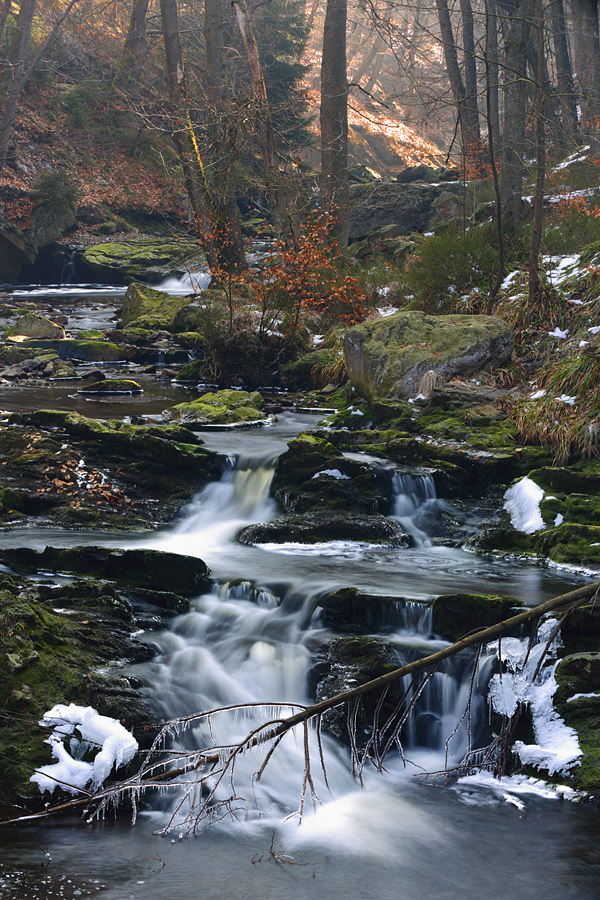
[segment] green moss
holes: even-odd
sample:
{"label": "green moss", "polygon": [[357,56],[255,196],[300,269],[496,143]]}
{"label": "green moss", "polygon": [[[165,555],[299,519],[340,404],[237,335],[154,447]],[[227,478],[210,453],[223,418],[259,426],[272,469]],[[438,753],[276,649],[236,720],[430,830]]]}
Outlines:
{"label": "green moss", "polygon": [[84,388],[80,389],[77,393],[83,394],[128,393],[142,393],[142,389],[140,385],[133,380],[123,379],[106,379],[88,385]]}
{"label": "green moss", "polygon": [[573,524],[563,524],[556,528],[549,529],[541,533],[536,537],[535,544],[536,550],[540,555],[547,556],[556,562],[574,565],[593,566],[600,564],[600,526],[589,526]]}
{"label": "green moss", "polygon": [[455,641],[467,634],[477,629],[493,625],[511,616],[514,607],[519,607],[523,605],[521,601],[495,595],[489,595],[465,593],[438,596],[433,602],[432,614],[434,631],[450,640]]}
{"label": "green moss", "polygon": [[264,405],[264,400],[258,392],[249,393],[244,391],[222,390],[215,393],[206,393],[190,403],[180,403],[167,412],[169,422],[181,422],[188,425],[219,424],[232,424],[240,422],[255,422],[265,418],[262,412]]}
{"label": "green moss", "polygon": [[5,332],[5,338],[9,339],[16,336],[23,336],[34,338],[64,339],[65,335],[65,331],[63,327],[54,323],[45,317],[32,313],[27,313],[26,315],[19,318],[15,325]]}
{"label": "green moss", "polygon": [[116,344],[106,341],[68,339],[60,340],[33,340],[23,342],[24,347],[39,348],[55,351],[62,360],[78,360],[90,362],[113,362],[123,360],[123,350]]}
{"label": "green moss", "polygon": [[338,631],[363,632],[372,632],[379,628],[402,624],[402,601],[396,598],[371,595],[360,591],[356,588],[351,587],[341,589],[318,598],[318,604],[322,610],[321,619],[324,626]]}

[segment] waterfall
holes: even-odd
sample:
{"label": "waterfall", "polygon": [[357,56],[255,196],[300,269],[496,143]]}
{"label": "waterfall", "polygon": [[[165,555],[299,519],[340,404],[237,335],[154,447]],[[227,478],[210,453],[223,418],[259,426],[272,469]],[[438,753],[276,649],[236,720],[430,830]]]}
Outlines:
{"label": "waterfall", "polygon": [[431,542],[424,530],[420,527],[427,511],[436,504],[437,498],[434,480],[431,474],[423,472],[395,472],[393,476],[394,506],[393,515],[402,525],[407,534],[412,536],[415,546],[430,546]]}

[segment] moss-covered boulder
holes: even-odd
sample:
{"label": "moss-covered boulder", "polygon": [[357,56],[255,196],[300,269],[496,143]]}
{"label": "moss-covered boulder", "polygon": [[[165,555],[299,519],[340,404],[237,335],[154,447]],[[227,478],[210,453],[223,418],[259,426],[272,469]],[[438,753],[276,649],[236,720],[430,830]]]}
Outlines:
{"label": "moss-covered boulder", "polygon": [[318,598],[317,603],[321,610],[320,619],[323,625],[336,631],[355,633],[371,633],[382,628],[397,627],[404,622],[403,609],[404,602],[402,599],[368,594],[353,587],[348,587],[322,595]]}
{"label": "moss-covered boulder", "polygon": [[143,389],[136,381],[127,379],[105,379],[88,385],[76,392],[80,394],[96,394],[100,395],[107,394],[127,394],[142,393]]}
{"label": "moss-covered boulder", "polygon": [[33,313],[28,313],[19,318],[15,324],[5,332],[5,338],[9,339],[19,337],[36,338],[65,339],[65,331],[63,327],[56,324],[47,318]]}
{"label": "moss-covered boulder", "polygon": [[469,315],[440,316],[428,315],[420,311],[403,311],[388,317],[365,323],[350,329],[344,340],[344,356],[350,381],[367,399],[380,398],[411,398],[416,396],[422,376],[432,369],[446,379],[456,375],[471,374],[491,365],[501,365],[510,357],[513,347],[513,336],[509,327],[500,317]]}
{"label": "moss-covered boulder", "polygon": [[[317,701],[325,700],[359,685],[372,680],[397,668],[399,664],[392,645],[372,637],[359,636],[334,638],[327,646],[324,659],[318,661],[308,678]],[[372,734],[373,716],[381,695],[376,692],[363,696],[357,711],[357,725],[355,739],[360,748]],[[348,718],[346,709],[342,706],[328,711],[323,717],[323,729],[347,745],[351,742],[347,727]],[[392,713],[401,697],[401,689],[398,684],[391,684],[380,710],[380,725]]]}
{"label": "moss-covered boulder", "polygon": [[133,283],[128,286],[123,303],[123,307],[119,323],[121,327],[126,326],[147,331],[163,330],[169,332],[174,329],[175,317],[182,307],[189,303],[189,298],[171,295],[166,292],[154,289],[140,283]]}
{"label": "moss-covered boulder", "polygon": [[535,546],[538,553],[549,558],[558,563],[595,568],[600,568],[600,525],[591,526],[568,523],[536,534]]}
{"label": "moss-covered boulder", "polygon": [[440,596],[434,599],[432,611],[432,623],[434,631],[449,640],[456,641],[465,635],[478,629],[491,626],[510,617],[515,607],[523,606],[521,601],[495,595],[487,595],[468,593],[458,593]]}
{"label": "moss-covered boulder", "polygon": [[360,543],[370,543],[393,547],[408,547],[411,543],[410,539],[402,530],[398,523],[382,515],[352,515],[348,513],[332,513],[308,512],[301,515],[278,516],[269,523],[250,525],[238,532],[236,539],[243,544],[288,543],[311,544],[336,541],[350,541]]}
{"label": "moss-covered boulder", "polygon": [[564,658],[558,665],[555,674],[558,687],[554,697],[554,706],[567,725],[575,729],[582,752],[579,764],[573,767],[570,780],[574,787],[588,792],[595,797],[600,796],[600,653],[594,652],[572,654]]}
{"label": "moss-covered boulder", "polygon": [[153,550],[118,550],[102,547],[89,546],[69,549],[49,547],[40,552],[25,548],[14,548],[0,551],[0,556],[7,565],[22,572],[29,573],[43,571],[62,571],[115,581],[120,585],[145,588],[161,591],[172,591],[184,596],[192,596],[207,588],[209,571],[202,559]]}
{"label": "moss-covered boulder", "polygon": [[93,279],[116,284],[122,284],[135,279],[154,284],[159,283],[171,275],[181,277],[191,268],[199,268],[204,258],[196,242],[187,240],[149,239],[110,241],[87,247],[77,254],[78,267],[88,271]]}
{"label": "moss-covered boulder", "polygon": [[3,712],[0,733],[0,808],[5,815],[15,815],[13,807],[17,805],[21,814],[23,801],[31,808],[42,808],[42,797],[37,786],[28,781],[34,769],[50,761],[50,751],[44,740],[48,735],[37,724],[44,713],[58,703],[75,703],[92,706],[102,714],[116,718],[135,734],[141,746],[148,746],[153,718],[140,695],[121,671],[123,664],[148,660],[152,655],[152,649],[131,636],[134,621],[130,606],[112,586],[83,579],[68,585],[50,587],[18,578],[7,581],[5,576],[0,591],[0,704]]}
{"label": "moss-covered boulder", "polygon": [[114,362],[124,360],[124,351],[117,344],[107,341],[68,339],[59,340],[47,339],[31,339],[25,342],[26,348],[38,348],[55,351],[62,360],[72,360],[86,362]]}
{"label": "moss-covered boulder", "polygon": [[212,393],[205,393],[196,400],[189,403],[185,402],[177,405],[164,413],[168,422],[184,424],[188,428],[216,425],[253,424],[266,424],[269,420],[264,412],[265,402],[261,395],[257,392],[238,391],[230,389],[226,389]]}

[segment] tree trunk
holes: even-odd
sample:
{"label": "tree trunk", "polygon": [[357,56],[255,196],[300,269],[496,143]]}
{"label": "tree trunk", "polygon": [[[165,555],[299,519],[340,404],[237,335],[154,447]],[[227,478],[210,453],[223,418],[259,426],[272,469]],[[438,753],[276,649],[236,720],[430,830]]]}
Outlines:
{"label": "tree trunk", "polygon": [[5,164],[18,103],[24,85],[26,56],[36,5],[36,0],[22,0],[16,23],[14,35],[5,60],[5,68],[0,74],[0,100],[2,107],[2,119],[0,123],[0,173]]}
{"label": "tree trunk", "polygon": [[460,0],[462,23],[464,71],[465,75],[465,96],[464,100],[465,120],[465,149],[467,160],[478,168],[481,155],[481,140],[479,120],[477,78],[474,32],[473,15],[471,0]]}
{"label": "tree trunk", "polygon": [[486,7],[486,39],[487,43],[486,60],[486,89],[489,96],[488,117],[488,127],[491,131],[493,145],[497,150],[500,145],[499,85],[498,21],[496,0],[488,0]]}
{"label": "tree trunk", "polygon": [[252,80],[253,91],[257,106],[257,125],[270,208],[278,239],[283,242],[286,246],[293,242],[293,233],[287,208],[285,188],[281,177],[275,137],[258,47],[246,5],[245,0],[232,0],[248,57]]}
{"label": "tree trunk", "polygon": [[597,0],[578,0],[584,57],[584,91],[586,99],[586,109],[585,124],[588,130],[593,131],[598,130],[600,114],[600,45],[598,7]]}
{"label": "tree trunk", "polygon": [[542,0],[536,0],[536,19],[535,28],[537,36],[537,61],[535,110],[537,173],[534,206],[534,220],[529,259],[529,311],[532,312],[534,305],[538,303],[540,298],[539,259],[539,252],[542,234],[545,169],[545,102],[544,79],[544,14]]}
{"label": "tree trunk", "polygon": [[503,8],[501,16],[504,25],[505,45],[503,83],[504,107],[502,144],[501,175],[502,210],[505,227],[509,230],[516,230],[520,222],[522,198],[523,160],[525,146],[527,63],[527,52],[536,0],[513,0],[509,9]]}
{"label": "tree trunk", "polygon": [[346,65],[346,42],[347,0],[327,0],[323,39],[323,48],[321,70],[321,101],[320,116],[321,138],[321,210],[330,216],[330,235],[344,251],[348,242],[348,205],[349,197],[348,174],[348,134],[347,103],[348,91]]}
{"label": "tree trunk", "polygon": [[571,61],[569,53],[564,6],[563,0],[551,0],[550,9],[558,92],[561,109],[561,129],[563,143],[568,144],[570,140],[577,131],[577,106]]}
{"label": "tree trunk", "polygon": [[178,16],[177,0],[160,0],[161,16],[166,62],[168,87],[174,122],[172,137],[183,168],[187,193],[200,230],[200,240],[211,272],[217,281],[243,267],[243,247],[241,262],[236,252],[237,244],[229,239],[229,222],[220,218],[218,204],[214,203],[210,193],[186,98],[183,59]]}
{"label": "tree trunk", "polygon": [[133,0],[133,7],[128,30],[125,40],[121,57],[117,66],[117,70],[111,86],[122,90],[128,86],[130,82],[138,82],[150,47],[147,35],[147,16],[149,0]]}

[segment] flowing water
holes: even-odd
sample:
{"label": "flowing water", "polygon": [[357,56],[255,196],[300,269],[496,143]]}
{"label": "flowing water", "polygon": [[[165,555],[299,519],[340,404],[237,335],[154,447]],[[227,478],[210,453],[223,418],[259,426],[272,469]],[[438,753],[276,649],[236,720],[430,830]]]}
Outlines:
{"label": "flowing water", "polygon": [[[362,787],[352,776],[348,750],[326,735],[323,742],[324,778],[314,732],[308,738],[317,803],[307,797],[302,821],[297,817],[305,768],[304,736],[289,734],[274,753],[259,782],[254,776],[265,757],[258,750],[245,753],[236,764],[235,784],[215,785],[215,800],[225,802],[236,788],[236,819],[219,821],[197,836],[188,833],[190,802],[164,794],[153,797],[133,828],[122,821],[93,822],[66,820],[1,832],[0,893],[2,900],[101,896],[113,900],[262,898],[315,897],[396,900],[586,900],[597,897],[600,872],[600,828],[597,815],[580,804],[566,802],[534,782],[495,784],[483,777],[455,783],[421,777],[460,760],[471,742],[483,740],[488,729],[487,686],[495,661],[489,652],[480,659],[473,685],[472,716],[457,727],[470,696],[473,655],[447,660],[420,695],[403,735],[406,764],[391,754],[383,774],[365,767]],[[378,548],[356,543],[244,546],[233,541],[241,525],[268,520],[276,510],[269,493],[274,461],[295,433],[314,424],[316,419],[285,414],[275,427],[245,432],[206,433],[206,443],[231,459],[219,482],[206,486],[183,511],[174,526],[154,535],[122,536],[26,529],[0,534],[1,546],[97,543],[119,546],[146,546],[202,557],[212,570],[215,585],[165,630],[144,636],[157,652],[152,662],[132,668],[157,716],[163,720],[238,704],[268,704],[267,713],[278,716],[309,702],[310,667],[331,636],[323,626],[318,602],[324,591],[351,586],[398,600],[382,632],[399,664],[431,653],[445,644],[432,633],[429,601],[438,594],[463,590],[500,593],[534,604],[579,584],[582,578],[531,564],[484,559],[431,539],[439,519],[452,513],[467,533],[476,518],[437,498],[431,477],[425,472],[390,470],[396,493],[394,514],[414,540],[411,549]],[[240,740],[257,723],[253,715],[225,712],[191,724],[174,744],[183,750]]]}

